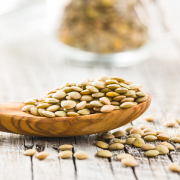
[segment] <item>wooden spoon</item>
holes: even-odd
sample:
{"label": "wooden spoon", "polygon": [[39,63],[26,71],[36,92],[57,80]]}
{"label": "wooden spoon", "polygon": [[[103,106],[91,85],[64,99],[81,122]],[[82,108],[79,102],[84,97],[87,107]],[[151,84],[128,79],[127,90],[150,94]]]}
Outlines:
{"label": "wooden spoon", "polygon": [[20,111],[25,104],[21,102],[15,103],[4,103],[0,104],[0,131],[19,134],[34,136],[55,137],[61,137],[76,136],[92,134],[96,133],[105,132],[125,125],[131,122],[137,118],[145,112],[148,108],[151,102],[151,97],[152,96],[148,95],[148,99],[144,102],[130,108],[126,109],[122,109],[113,111],[109,113],[101,113],[83,116],[73,117],[61,117],[49,118],[31,115],[27,113]]}

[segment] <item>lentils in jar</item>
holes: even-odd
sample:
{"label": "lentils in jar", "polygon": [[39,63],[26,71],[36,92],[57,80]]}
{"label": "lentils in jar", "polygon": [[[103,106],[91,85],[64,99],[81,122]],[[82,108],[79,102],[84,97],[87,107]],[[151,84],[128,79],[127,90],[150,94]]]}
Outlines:
{"label": "lentils in jar", "polygon": [[136,0],[75,0],[71,0],[69,4],[66,7],[60,27],[58,33],[59,38],[63,43],[73,47],[81,49],[85,51],[100,53],[104,54],[111,53],[120,52],[128,50],[136,49],[140,47],[146,43],[148,39],[146,26],[142,24],[135,11],[137,3]]}

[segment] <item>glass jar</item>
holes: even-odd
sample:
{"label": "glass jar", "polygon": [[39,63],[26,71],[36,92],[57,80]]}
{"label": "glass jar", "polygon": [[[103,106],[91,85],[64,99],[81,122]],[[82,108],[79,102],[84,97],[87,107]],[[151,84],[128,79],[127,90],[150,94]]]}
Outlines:
{"label": "glass jar", "polygon": [[[147,28],[140,20],[135,10],[136,0],[71,0],[66,4],[64,4],[65,1],[61,0],[61,2],[55,3],[57,11],[55,16],[56,34],[57,37],[61,43],[61,47],[64,49],[67,60],[73,63],[83,65],[102,64],[120,66],[120,67],[133,65],[146,59],[150,56],[150,51],[151,43],[148,38],[147,32]],[[56,10],[53,8],[54,12]]]}

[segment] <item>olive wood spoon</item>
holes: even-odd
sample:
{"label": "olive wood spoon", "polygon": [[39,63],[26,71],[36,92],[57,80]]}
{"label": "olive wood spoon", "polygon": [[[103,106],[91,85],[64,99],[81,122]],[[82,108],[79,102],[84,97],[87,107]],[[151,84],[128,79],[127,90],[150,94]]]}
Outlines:
{"label": "olive wood spoon", "polygon": [[9,103],[0,103],[0,131],[19,134],[25,135],[47,137],[61,137],[76,136],[85,135],[104,132],[123,126],[131,122],[137,118],[141,115],[147,110],[150,105],[151,101],[151,97],[152,96],[148,95],[148,99],[144,102],[130,108],[126,109],[122,109],[113,111],[109,113],[100,113],[74,117],[59,117],[51,118],[36,116],[26,113],[21,110],[25,104],[21,102]]}

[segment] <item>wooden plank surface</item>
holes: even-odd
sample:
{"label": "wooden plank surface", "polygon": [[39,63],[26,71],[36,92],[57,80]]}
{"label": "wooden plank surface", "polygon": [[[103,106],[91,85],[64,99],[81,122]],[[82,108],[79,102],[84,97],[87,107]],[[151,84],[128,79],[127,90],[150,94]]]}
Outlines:
{"label": "wooden plank surface", "polygon": [[[172,135],[178,131],[179,125],[174,128],[166,128],[162,126],[165,121],[170,120],[177,116],[180,116],[180,95],[179,91],[180,87],[180,58],[179,47],[177,41],[167,41],[155,45],[152,57],[147,61],[133,67],[123,68],[97,66],[89,67],[78,67],[64,60],[64,55],[57,42],[51,36],[44,33],[41,22],[45,23],[44,13],[43,9],[45,6],[43,1],[35,7],[40,11],[34,11],[34,18],[31,18],[31,11],[27,11],[25,16],[18,20],[25,11],[21,10],[12,17],[17,22],[15,27],[9,14],[4,17],[0,17],[0,24],[2,28],[0,30],[0,92],[1,102],[22,101],[31,97],[38,97],[49,90],[70,81],[75,82],[83,78],[97,78],[102,75],[116,75],[143,85],[144,89],[152,95],[152,104],[146,114],[151,114],[157,117],[156,123],[148,123],[144,121],[142,117],[132,123],[133,126],[138,126],[145,123],[157,130],[163,130],[167,131]],[[84,179],[93,180],[115,180],[119,179],[126,180],[155,180],[169,180],[167,179],[180,180],[179,174],[170,172],[167,168],[167,164],[170,162],[180,163],[180,150],[176,150],[166,155],[161,155],[155,158],[147,158],[142,150],[126,144],[124,149],[120,151],[113,151],[113,158],[99,158],[96,154],[99,149],[94,144],[96,140],[96,135],[66,138],[43,138],[26,136],[4,133],[0,133],[0,179],[15,180],[13,179],[22,180],[26,179],[29,180],[54,180],[58,179],[67,180],[80,180]],[[63,144],[73,144],[73,153],[82,150],[89,153],[89,158],[83,161],[72,158],[62,160],[58,158],[59,146]],[[135,156],[139,163],[138,167],[132,168],[123,166],[116,158],[117,153],[127,152]],[[37,149],[39,152],[45,150],[51,154],[47,159],[40,161],[34,157],[29,157],[23,156],[23,151],[30,148]],[[169,3],[164,5],[169,14],[172,7],[167,9]],[[161,142],[157,141],[151,144],[158,144]],[[177,147],[179,143],[172,143]],[[27,22],[26,27],[22,24]],[[170,28],[176,29],[175,25]],[[161,0],[158,3],[163,4]],[[176,22],[176,18],[172,21]],[[36,26],[36,29],[31,28]],[[126,129],[124,127],[119,129]]]}
{"label": "wooden plank surface", "polygon": [[5,133],[1,133],[0,138],[0,178],[3,179],[14,179],[16,176],[16,179],[21,180],[28,179],[26,180],[31,180],[33,175],[31,169],[31,161],[30,157],[23,156],[22,154],[24,151],[25,150],[24,143],[26,137],[24,136],[17,135]]}

